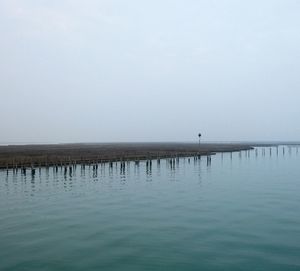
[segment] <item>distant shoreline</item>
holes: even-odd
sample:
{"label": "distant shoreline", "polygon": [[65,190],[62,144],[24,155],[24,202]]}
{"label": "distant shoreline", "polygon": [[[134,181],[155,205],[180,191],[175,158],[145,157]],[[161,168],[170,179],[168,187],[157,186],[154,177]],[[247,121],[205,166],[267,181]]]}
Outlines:
{"label": "distant shoreline", "polygon": [[[136,142],[138,143],[86,143],[52,144],[11,145],[5,146],[0,146],[0,169],[20,167],[34,167],[57,166],[72,164],[84,164],[121,161],[129,161],[157,159],[177,157],[184,157],[200,155],[212,155],[219,152],[235,152],[245,150],[249,150],[257,146],[275,146],[278,144],[270,143],[243,144],[229,143],[201,143],[199,149],[199,144],[195,143],[178,143],[174,142],[148,143]],[[295,143],[290,144],[295,146]]]}

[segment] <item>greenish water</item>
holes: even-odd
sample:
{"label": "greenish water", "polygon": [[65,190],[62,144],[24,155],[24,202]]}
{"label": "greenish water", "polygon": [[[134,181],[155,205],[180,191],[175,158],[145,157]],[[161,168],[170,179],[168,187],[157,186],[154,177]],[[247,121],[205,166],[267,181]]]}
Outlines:
{"label": "greenish water", "polygon": [[287,148],[284,155],[280,146],[278,157],[274,147],[271,156],[267,148],[264,156],[259,148],[257,156],[253,150],[248,158],[247,152],[219,155],[212,157],[211,165],[207,165],[206,158],[195,161],[181,158],[172,168],[167,160],[161,160],[160,166],[153,160],[151,169],[142,161],[138,167],[133,162],[126,166],[125,171],[120,171],[120,165],[115,165],[111,171],[108,165],[98,167],[97,172],[87,167],[84,172],[78,165],[72,176],[60,170],[56,173],[53,169],[37,171],[34,179],[28,171],[26,176],[4,171],[0,171],[0,270],[128,270],[250,270],[300,270],[300,156],[294,147],[290,153]]}

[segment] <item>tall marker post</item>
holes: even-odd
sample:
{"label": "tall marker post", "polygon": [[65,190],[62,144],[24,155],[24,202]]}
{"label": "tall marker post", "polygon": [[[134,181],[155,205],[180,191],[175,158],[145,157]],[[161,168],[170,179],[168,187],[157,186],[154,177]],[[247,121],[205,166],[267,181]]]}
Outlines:
{"label": "tall marker post", "polygon": [[198,135],[199,139],[199,151],[200,153],[200,149],[201,137],[202,136],[200,132]]}

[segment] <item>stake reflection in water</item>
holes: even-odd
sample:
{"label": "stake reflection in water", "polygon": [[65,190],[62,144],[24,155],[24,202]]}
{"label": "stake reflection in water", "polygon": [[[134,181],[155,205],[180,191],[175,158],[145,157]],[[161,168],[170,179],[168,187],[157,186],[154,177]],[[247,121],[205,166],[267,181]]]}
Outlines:
{"label": "stake reflection in water", "polygon": [[[141,177],[140,172],[140,161],[136,161],[132,162],[128,161],[120,161],[122,162],[94,163],[90,163],[88,167],[84,164],[77,167],[77,164],[64,165],[56,165],[52,167],[38,168],[38,175],[36,168],[27,169],[23,167],[19,170],[16,168],[0,171],[0,174],[5,174],[5,187],[6,191],[12,190],[12,187],[19,189],[23,187],[24,191],[30,191],[30,195],[32,196],[43,187],[43,183],[48,187],[54,179],[57,187],[62,180],[64,189],[72,189],[72,187],[74,180],[86,180],[86,172],[88,171],[90,178],[96,180],[106,180],[105,172],[108,171],[109,178],[113,179],[118,176],[123,180],[125,180],[130,177],[131,167],[135,175]],[[176,157],[165,159],[157,159],[153,169],[153,161],[149,159],[142,162],[145,167],[145,176],[150,180],[153,176],[153,170],[159,176],[161,173],[161,162],[164,161],[167,170],[173,171],[173,172],[189,166],[192,158],[194,161],[194,165],[198,167],[201,161],[201,156],[197,156],[185,158]],[[285,156],[285,146],[276,146],[272,147],[269,147],[269,154],[272,158],[274,148],[277,158],[279,155],[279,148],[282,147],[282,156]],[[299,146],[288,146],[289,156],[298,155]],[[230,160],[234,163],[235,159],[233,158],[238,157],[240,161],[243,158],[241,150],[237,153],[239,154],[229,153]],[[259,150],[261,150],[261,157],[265,158],[265,148],[255,148],[255,157],[258,158]],[[207,155],[206,158],[206,166],[210,167],[214,156]],[[246,158],[250,158],[251,151],[245,151]],[[221,161],[224,159],[224,154],[222,153],[215,157],[220,157]],[[30,180],[29,187],[27,180]],[[35,189],[40,185],[40,189]],[[18,186],[19,182],[23,185]]]}

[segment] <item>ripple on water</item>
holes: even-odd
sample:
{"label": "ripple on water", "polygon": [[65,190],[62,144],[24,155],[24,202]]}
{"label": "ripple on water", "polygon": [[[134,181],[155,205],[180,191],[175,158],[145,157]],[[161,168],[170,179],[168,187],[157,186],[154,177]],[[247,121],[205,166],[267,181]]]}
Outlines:
{"label": "ripple on water", "polygon": [[213,157],[211,166],[207,166],[205,159],[198,161],[180,159],[179,163],[172,167],[162,159],[160,166],[153,162],[151,170],[142,162],[139,168],[132,163],[122,172],[117,168],[99,167],[97,174],[88,168],[84,172],[77,168],[71,176],[42,169],[34,178],[0,171],[0,270],[202,270],[300,270],[300,217],[298,213],[300,205],[298,198],[300,173],[298,169],[299,156],[294,153],[289,156],[262,156],[259,150],[257,158],[253,153],[248,158],[244,154],[220,155]]}

